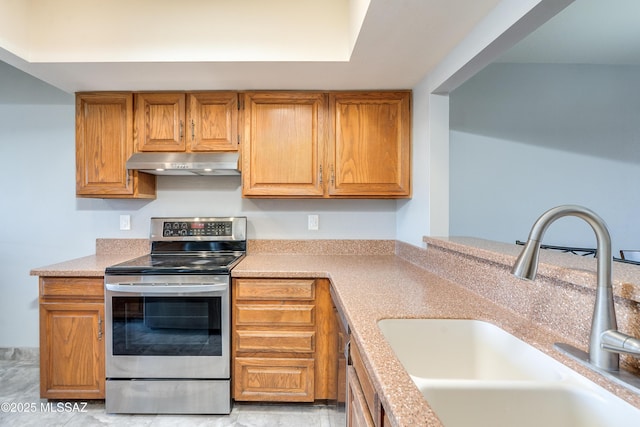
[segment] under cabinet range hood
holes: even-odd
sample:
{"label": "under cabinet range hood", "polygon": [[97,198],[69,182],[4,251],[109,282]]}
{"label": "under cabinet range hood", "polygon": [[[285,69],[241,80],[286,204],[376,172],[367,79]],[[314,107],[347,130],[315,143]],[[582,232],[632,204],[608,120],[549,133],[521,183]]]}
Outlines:
{"label": "under cabinet range hood", "polygon": [[126,168],[156,175],[239,175],[240,173],[238,166],[239,154],[235,152],[199,153],[181,153],[169,152],[163,153],[156,152],[152,153],[135,153],[126,161]]}

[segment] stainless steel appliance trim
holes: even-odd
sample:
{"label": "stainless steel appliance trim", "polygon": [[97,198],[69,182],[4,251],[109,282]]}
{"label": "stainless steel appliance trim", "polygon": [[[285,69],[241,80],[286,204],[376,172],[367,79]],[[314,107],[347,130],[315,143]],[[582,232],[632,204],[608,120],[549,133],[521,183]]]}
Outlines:
{"label": "stainless steel appliance trim", "polygon": [[141,171],[152,174],[163,175],[240,175],[239,164],[239,152],[233,152],[187,153],[165,152],[161,153],[148,153],[134,153],[126,162],[126,168]]}
{"label": "stainless steel appliance trim", "polygon": [[105,275],[105,286],[123,284],[151,286],[157,284],[188,285],[198,284],[225,285],[228,287],[230,280],[228,274],[196,275],[143,275]]}
{"label": "stainless steel appliance trim", "polygon": [[231,410],[230,380],[172,380],[168,381],[146,380],[129,381],[123,380],[107,380],[105,407],[107,413],[190,414],[229,414]]}
{"label": "stainless steel appliance trim", "polygon": [[[105,292],[105,310],[106,326],[105,331],[106,345],[106,378],[113,378],[133,379],[142,378],[175,378],[194,379],[198,378],[211,379],[225,379],[230,378],[230,298],[229,287],[225,285],[224,289],[203,293],[191,294],[199,297],[206,296],[221,297],[222,354],[218,356],[145,356],[141,355],[125,356],[113,356],[113,336],[112,297],[117,296],[131,297],[136,296],[147,296],[147,293],[120,292],[112,291],[107,288]],[[222,278],[228,282],[229,275],[221,276],[201,276],[199,277]],[[166,297],[177,296],[184,296],[177,293],[162,294]],[[175,276],[181,279],[189,280],[190,276]],[[166,281],[168,276],[154,276],[162,278]],[[153,276],[139,276],[144,278]]]}
{"label": "stainless steel appliance trim", "polygon": [[175,295],[192,294],[213,292],[218,291],[222,291],[228,288],[228,285],[224,285],[206,284],[207,283],[185,285],[181,284],[165,283],[142,284],[138,285],[131,283],[122,283],[118,284],[106,284],[106,290],[116,292],[131,293],[147,295],[152,295],[156,294],[163,295],[170,294]]}
{"label": "stainless steel appliance trim", "polygon": [[[246,240],[246,231],[247,217],[151,217],[151,228],[150,239],[154,241],[241,241]],[[163,237],[163,224],[168,221],[173,222],[232,222],[232,236],[179,236]]]}

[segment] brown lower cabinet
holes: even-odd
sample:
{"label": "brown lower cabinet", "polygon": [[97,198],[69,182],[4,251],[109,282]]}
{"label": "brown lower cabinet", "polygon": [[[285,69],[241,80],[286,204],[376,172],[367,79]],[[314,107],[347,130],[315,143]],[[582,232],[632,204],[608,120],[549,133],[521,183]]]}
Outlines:
{"label": "brown lower cabinet", "polygon": [[40,397],[51,399],[103,399],[105,395],[105,360],[104,331],[104,286],[102,277],[39,277],[40,309]]}
{"label": "brown lower cabinet", "polygon": [[360,351],[355,343],[351,340],[350,351],[350,357],[352,365],[348,367],[347,375],[348,379],[348,393],[347,400],[348,412],[347,427],[389,427],[391,424],[377,392],[363,362]]}
{"label": "brown lower cabinet", "polygon": [[[312,402],[318,400],[336,401],[343,385],[338,382],[339,339],[328,279],[237,278],[233,279],[232,302],[232,369],[233,399],[241,401],[282,402]],[[40,396],[49,399],[105,399],[104,290],[103,277],[40,277]],[[353,365],[348,367],[348,426],[390,426],[389,421],[364,364],[358,346],[352,340],[350,356]]]}
{"label": "brown lower cabinet", "polygon": [[232,356],[233,364],[232,379],[234,400],[242,401],[285,402],[312,402],[316,400],[334,400],[336,396],[337,354],[336,334],[328,279],[238,278],[233,280],[232,301]]}

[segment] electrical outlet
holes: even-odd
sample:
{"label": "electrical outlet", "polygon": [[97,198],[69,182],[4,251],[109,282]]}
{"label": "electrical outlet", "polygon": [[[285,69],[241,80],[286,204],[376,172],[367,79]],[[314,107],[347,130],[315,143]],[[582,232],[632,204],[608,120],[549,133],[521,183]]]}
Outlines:
{"label": "electrical outlet", "polygon": [[130,215],[126,214],[128,215],[120,215],[120,230],[130,230],[131,228]]}
{"label": "electrical outlet", "polygon": [[319,228],[319,219],[318,215],[308,215],[308,230],[318,230]]}

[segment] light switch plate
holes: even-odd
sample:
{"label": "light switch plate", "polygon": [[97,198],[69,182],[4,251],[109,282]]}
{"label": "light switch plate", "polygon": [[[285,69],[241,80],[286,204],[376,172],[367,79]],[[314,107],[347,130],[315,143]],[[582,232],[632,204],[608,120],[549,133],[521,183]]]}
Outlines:
{"label": "light switch plate", "polygon": [[120,230],[130,230],[131,228],[130,215],[126,214],[128,215],[120,215]]}
{"label": "light switch plate", "polygon": [[313,230],[315,231],[319,229],[319,219],[318,215],[308,215],[308,230]]}

